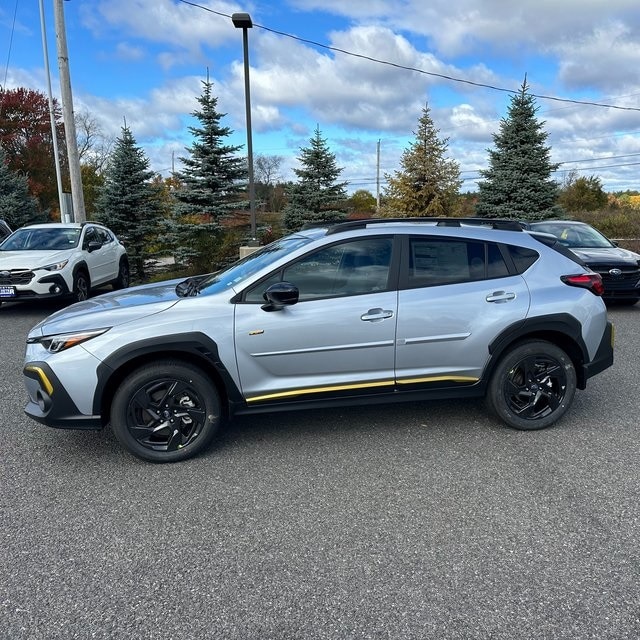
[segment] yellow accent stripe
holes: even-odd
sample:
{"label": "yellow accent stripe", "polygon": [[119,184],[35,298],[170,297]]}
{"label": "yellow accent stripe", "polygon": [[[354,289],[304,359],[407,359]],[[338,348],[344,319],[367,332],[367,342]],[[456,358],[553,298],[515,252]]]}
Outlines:
{"label": "yellow accent stripe", "polygon": [[53,391],[53,387],[46,375],[43,369],[36,366],[30,365],[25,368],[28,372],[29,371],[33,372],[37,374],[46,391],[48,395],[52,395]]}
{"label": "yellow accent stripe", "polygon": [[247,402],[252,402],[278,398],[290,397],[307,394],[311,394],[327,392],[370,388],[374,387],[393,386],[395,381],[384,381],[359,384],[340,385],[325,387],[311,388],[301,389],[258,396],[247,399]]}
{"label": "yellow accent stripe", "polygon": [[431,377],[402,379],[397,380],[397,384],[413,384],[427,382],[443,382],[447,381],[452,382],[477,382],[480,378],[465,376],[435,376]]}
{"label": "yellow accent stripe", "polygon": [[252,402],[299,396],[300,395],[349,390],[379,387],[392,386],[396,384],[411,384],[435,382],[477,382],[478,378],[474,377],[460,376],[434,376],[432,377],[416,378],[393,381],[381,381],[377,382],[330,386],[314,388],[307,388],[256,396],[251,398],[247,398],[247,402]]}

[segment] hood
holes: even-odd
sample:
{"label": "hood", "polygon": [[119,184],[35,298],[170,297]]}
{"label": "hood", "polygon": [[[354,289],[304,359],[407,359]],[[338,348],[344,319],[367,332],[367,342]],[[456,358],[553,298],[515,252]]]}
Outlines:
{"label": "hood", "polygon": [[586,263],[608,263],[637,264],[640,259],[640,255],[628,250],[618,247],[610,247],[608,248],[571,248],[571,251],[574,253]]}
{"label": "hood", "polygon": [[185,278],[165,282],[143,285],[113,292],[106,293],[72,305],[49,316],[34,327],[32,331],[40,332],[44,335],[116,326],[164,311],[183,299],[176,295],[175,286]]}
{"label": "hood", "polygon": [[43,251],[0,251],[0,270],[24,269],[33,270],[62,261],[68,258],[70,254],[68,249],[63,250]]}

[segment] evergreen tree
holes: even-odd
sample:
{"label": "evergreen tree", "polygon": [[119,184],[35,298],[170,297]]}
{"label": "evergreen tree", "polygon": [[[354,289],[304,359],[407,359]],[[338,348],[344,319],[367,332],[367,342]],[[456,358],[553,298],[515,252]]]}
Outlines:
{"label": "evergreen tree", "polygon": [[345,219],[347,182],[336,182],[343,169],[336,166],[336,155],[330,152],[326,139],[322,138],[319,127],[316,127],[314,135],[310,140],[310,146],[300,150],[301,154],[298,158],[302,168],[293,169],[299,180],[291,184],[287,190],[288,202],[284,209],[284,222],[286,228],[293,231],[298,230],[306,223],[312,223]]}
{"label": "evergreen tree", "polygon": [[27,223],[40,220],[39,208],[36,199],[30,195],[28,181],[24,175],[10,169],[4,150],[0,146],[0,219],[4,219],[13,230]]}
{"label": "evergreen tree", "polygon": [[493,135],[495,149],[489,149],[489,168],[480,172],[485,180],[479,183],[479,201],[476,208],[477,215],[487,217],[539,220],[562,215],[562,209],[556,205],[557,185],[549,176],[560,166],[550,162],[550,148],[545,145],[548,135],[543,129],[544,123],[536,119],[537,106],[527,87],[526,76],[519,92],[512,97],[507,118],[502,118],[499,133]]}
{"label": "evergreen tree", "polygon": [[431,117],[429,106],[425,105],[415,133],[415,140],[403,154],[401,160],[402,171],[398,171],[392,176],[386,175],[387,185],[384,191],[385,201],[384,215],[406,217],[431,216],[448,216],[454,213],[458,191],[461,185],[459,165],[453,160],[446,158],[448,138],[438,139],[439,130],[435,126]]}
{"label": "evergreen tree", "polygon": [[167,239],[174,248],[176,262],[187,265],[199,272],[208,270],[214,265],[216,249],[221,241],[221,221],[246,205],[239,194],[246,189],[247,167],[246,159],[234,155],[242,146],[224,145],[224,139],[232,133],[231,129],[221,125],[221,119],[226,115],[217,112],[217,98],[211,94],[213,85],[207,78],[203,83],[203,93],[198,99],[201,108],[191,114],[201,123],[188,129],[196,141],[186,149],[190,155],[179,159],[184,166],[183,171],[175,176],[181,185],[175,192],[176,204]]}
{"label": "evergreen tree", "polygon": [[148,249],[150,239],[159,231],[160,211],[157,189],[151,181],[155,173],[149,169],[149,161],[142,149],[138,146],[129,128],[125,124],[122,128],[122,136],[117,138],[111,157],[104,175],[104,183],[96,203],[96,217],[125,241],[133,278],[139,280],[145,280],[145,262],[149,255]]}

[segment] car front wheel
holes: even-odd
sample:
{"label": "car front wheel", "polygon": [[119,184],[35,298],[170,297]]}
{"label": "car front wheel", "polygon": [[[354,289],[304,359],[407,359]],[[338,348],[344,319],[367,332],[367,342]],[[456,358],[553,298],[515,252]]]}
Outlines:
{"label": "car front wheel", "polygon": [[155,462],[176,462],[192,457],[209,446],[222,421],[221,402],[214,383],[203,371],[187,363],[169,360],[142,366],[135,370],[123,380],[115,394],[110,415],[112,428],[118,440],[132,454],[144,460]]}
{"label": "car front wheel", "polygon": [[569,408],[573,400],[577,384],[577,378],[574,366],[570,358],[563,350],[549,342],[536,340],[521,343],[506,354],[497,365],[488,387],[486,399],[488,407],[503,421],[510,427],[521,430],[534,430],[549,427],[562,417]]}

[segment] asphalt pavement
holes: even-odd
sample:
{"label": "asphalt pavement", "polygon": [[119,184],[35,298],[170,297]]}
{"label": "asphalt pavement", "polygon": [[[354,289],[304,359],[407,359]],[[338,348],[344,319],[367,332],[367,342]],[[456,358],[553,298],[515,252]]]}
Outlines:
{"label": "asphalt pavement", "polygon": [[121,449],[111,432],[62,432],[34,423],[23,414],[25,395],[21,373],[25,334],[50,308],[3,305],[0,309],[0,639],[231,639],[236,640],[390,639],[552,639],[637,640],[640,636],[640,461],[638,435],[640,408],[640,306],[609,311],[616,328],[615,366],[589,381],[587,391],[578,392],[570,413],[554,428],[537,432],[517,432],[504,427],[486,413],[481,402],[441,402],[238,417],[204,456],[176,465],[154,465],[137,460]]}

